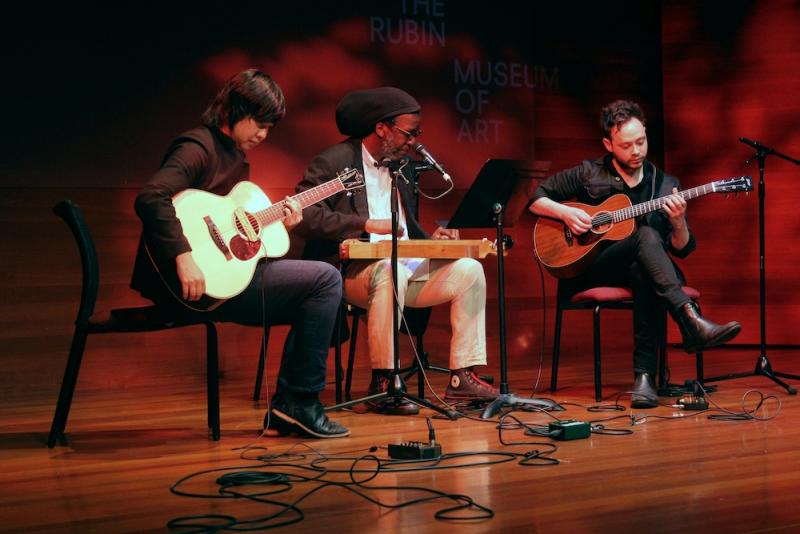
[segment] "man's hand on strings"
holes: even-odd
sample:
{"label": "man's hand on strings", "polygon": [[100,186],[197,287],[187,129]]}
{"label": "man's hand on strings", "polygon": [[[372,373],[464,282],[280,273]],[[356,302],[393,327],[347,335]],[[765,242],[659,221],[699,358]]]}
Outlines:
{"label": "man's hand on strings", "polygon": [[685,199],[678,195],[678,189],[673,187],[671,195],[665,197],[662,209],[669,218],[670,225],[672,226],[671,243],[673,247],[678,250],[683,249],[689,241],[690,237],[685,217],[687,205]]}
{"label": "man's hand on strings", "polygon": [[678,189],[673,187],[671,195],[664,197],[663,210],[669,218],[670,222],[674,230],[682,230],[685,226],[685,217],[687,205],[686,200],[678,194]]}
{"label": "man's hand on strings", "polygon": [[287,230],[290,230],[299,224],[302,220],[302,208],[296,200],[287,196],[285,199],[284,208],[284,216],[283,223]]}
{"label": "man's hand on strings", "polygon": [[569,228],[574,235],[582,235],[591,229],[592,225],[592,218],[582,209],[569,206],[563,206],[566,210],[562,216],[562,220]]}

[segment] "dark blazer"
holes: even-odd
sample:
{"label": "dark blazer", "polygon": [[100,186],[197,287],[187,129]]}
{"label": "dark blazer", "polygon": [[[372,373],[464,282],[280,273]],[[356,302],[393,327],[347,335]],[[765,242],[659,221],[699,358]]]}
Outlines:
{"label": "dark blazer", "polygon": [[[362,188],[351,192],[338,194],[306,208],[303,213],[303,220],[293,231],[306,241],[302,255],[303,259],[310,259],[326,261],[335,265],[339,263],[338,245],[343,239],[366,237],[364,226],[369,217],[366,189]],[[327,149],[315,157],[308,167],[302,179],[296,186],[296,192],[302,192],[334,178],[336,174],[346,168],[357,168],[363,175],[362,144],[361,138],[350,138]],[[402,178],[398,180],[398,190],[405,216],[409,237],[415,239],[423,239],[431,237],[422,228],[416,218],[416,202],[411,179],[408,183]]]}
{"label": "dark blazer", "polygon": [[145,240],[150,245],[149,249],[162,264],[173,265],[176,256],[191,249],[184,235],[180,221],[176,217],[171,197],[188,188],[200,189],[219,195],[226,195],[238,183],[249,178],[249,165],[243,152],[237,148],[233,140],[217,129],[203,126],[183,133],[173,140],[159,168],[137,196],[134,207],[143,224],[143,231],[140,240],[130,286],[149,299],[171,301],[171,296],[165,293],[165,287],[144,246]]}

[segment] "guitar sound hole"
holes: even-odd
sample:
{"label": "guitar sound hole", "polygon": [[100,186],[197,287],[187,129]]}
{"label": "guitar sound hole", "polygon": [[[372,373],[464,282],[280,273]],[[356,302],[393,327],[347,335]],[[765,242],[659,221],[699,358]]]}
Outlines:
{"label": "guitar sound hole", "polygon": [[233,237],[229,245],[232,253],[238,259],[242,261],[246,261],[254,257],[259,251],[262,245],[261,240],[253,241],[249,241],[238,235]]}
{"label": "guitar sound hole", "polygon": [[602,236],[590,231],[578,236],[577,237],[578,244],[581,246],[587,246],[591,244],[601,240]]}

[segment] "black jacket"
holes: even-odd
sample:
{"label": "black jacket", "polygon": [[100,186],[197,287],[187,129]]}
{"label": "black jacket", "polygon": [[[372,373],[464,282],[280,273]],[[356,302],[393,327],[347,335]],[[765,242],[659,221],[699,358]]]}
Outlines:
{"label": "black jacket", "polygon": [[[323,260],[335,265],[339,263],[338,245],[343,239],[365,237],[364,225],[369,218],[369,210],[365,187],[348,193],[340,193],[306,208],[303,213],[303,220],[293,231],[306,240],[302,256],[305,259]],[[340,172],[346,168],[357,169],[363,174],[362,143],[361,138],[350,138],[327,149],[313,159],[300,182],[296,186],[297,192],[302,192],[334,178]],[[430,238],[429,234],[424,231],[415,217],[416,209],[416,202],[411,184],[401,178],[397,184],[402,206],[405,214],[409,238],[416,239]]]}
{"label": "black jacket", "polygon": [[138,249],[130,286],[146,297],[156,300],[163,296],[164,286],[148,255],[144,245],[145,239],[160,261],[170,261],[180,254],[191,249],[184,235],[180,221],[176,217],[171,197],[188,188],[198,189],[225,196],[236,184],[249,178],[249,165],[243,152],[237,148],[231,138],[216,129],[203,126],[183,133],[173,140],[158,170],[136,197],[134,209],[144,225]]}

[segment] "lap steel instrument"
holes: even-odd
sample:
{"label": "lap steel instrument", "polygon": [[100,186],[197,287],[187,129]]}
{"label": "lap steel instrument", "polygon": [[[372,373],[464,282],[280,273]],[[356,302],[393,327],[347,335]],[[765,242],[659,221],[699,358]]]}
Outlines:
{"label": "lap steel instrument", "polygon": [[[496,254],[497,248],[495,243],[485,239],[462,239],[454,240],[422,239],[398,240],[398,257],[407,258],[450,259],[467,258],[481,259],[490,254]],[[347,239],[340,244],[340,259],[378,259],[391,257],[392,247],[391,240],[372,242],[364,241],[357,239]]]}

